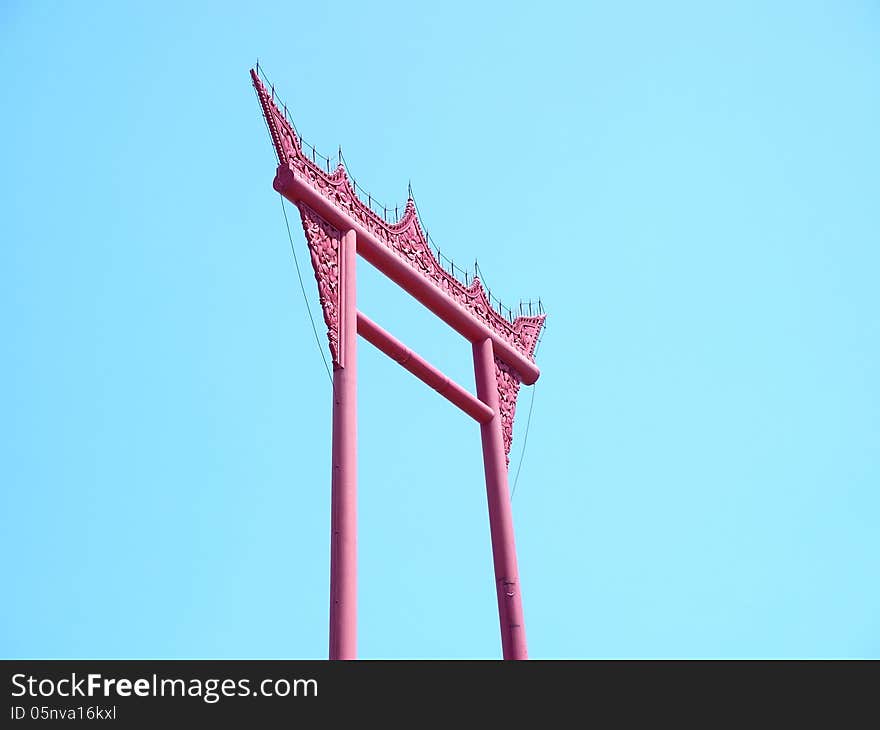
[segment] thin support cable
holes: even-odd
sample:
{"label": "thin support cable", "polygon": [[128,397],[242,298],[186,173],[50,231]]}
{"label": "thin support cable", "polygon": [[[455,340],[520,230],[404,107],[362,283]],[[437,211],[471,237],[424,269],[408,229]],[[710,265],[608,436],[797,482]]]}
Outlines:
{"label": "thin support cable", "polygon": [[515,495],[519,477],[525,453],[533,407],[536,388],[536,384],[533,385],[530,400],[530,404],[527,419],[527,423],[523,441],[523,446],[521,451],[510,499],[512,501]]}
{"label": "thin support cable", "polygon": [[[525,454],[533,408],[536,388],[537,384],[532,385],[532,389],[526,427],[523,440],[523,445],[521,451],[510,499],[512,503],[515,494]],[[535,350],[535,356],[537,356],[537,352],[540,346],[543,336],[539,340]]]}
{"label": "thin support cable", "polygon": [[332,387],[333,383],[333,379],[330,371],[313,316],[304,284],[293,241],[283,196],[279,194],[287,232],[299,282],[318,350],[321,356],[326,371]]}

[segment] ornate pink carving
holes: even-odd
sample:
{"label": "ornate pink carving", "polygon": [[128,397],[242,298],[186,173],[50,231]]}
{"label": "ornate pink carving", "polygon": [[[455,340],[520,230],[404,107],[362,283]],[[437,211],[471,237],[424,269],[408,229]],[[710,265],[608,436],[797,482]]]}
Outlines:
{"label": "ornate pink carving", "polygon": [[319,297],[326,325],[331,356],[335,366],[343,366],[343,358],[340,349],[340,275],[339,277],[341,233],[325,221],[306,205],[299,204],[303,229],[307,239],[316,280],[318,284]]}
{"label": "ornate pink carving", "polygon": [[496,356],[495,360],[496,370],[496,377],[499,399],[499,408],[507,465],[510,461],[509,455],[511,450],[516,403],[520,386],[520,380],[516,372]]}
{"label": "ornate pink carving", "polygon": [[332,172],[326,172],[308,158],[301,148],[301,143],[289,122],[278,109],[260,79],[252,71],[252,79],[260,101],[279,160],[332,204],[362,225],[396,254],[424,276],[432,281],[454,301],[464,307],[496,333],[533,361],[536,344],[545,319],[545,315],[517,317],[512,323],[492,308],[482,283],[476,277],[468,287],[445,271],[435,257],[418,219],[413,200],[408,199],[402,218],[396,223],[389,223],[372,211],[356,194],[344,168],[340,165]]}

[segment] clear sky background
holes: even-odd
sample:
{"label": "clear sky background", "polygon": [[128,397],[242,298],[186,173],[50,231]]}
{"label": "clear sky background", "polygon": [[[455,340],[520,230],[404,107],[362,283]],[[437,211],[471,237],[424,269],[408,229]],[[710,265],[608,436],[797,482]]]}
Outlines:
{"label": "clear sky background", "polygon": [[[549,314],[526,454],[513,504],[530,653],[534,657],[799,657],[880,655],[880,10],[876,2],[610,3],[43,3],[5,0],[0,7],[0,348],[0,655],[8,657],[325,657],[328,621],[330,392],[299,289],[273,179],[275,160],[247,72],[258,56],[307,139],[331,154],[339,143],[359,181],[382,201],[404,202],[409,179],[431,235],[459,263],[478,259],[489,286],[507,302],[541,295]],[[360,344],[360,654],[365,657],[497,657],[500,651],[478,427],[379,352]],[[469,346],[360,262],[360,308],[469,388],[474,385]],[[303,234],[295,218],[294,234],[313,310],[320,317]],[[522,390],[511,463],[519,462],[531,390]]]}

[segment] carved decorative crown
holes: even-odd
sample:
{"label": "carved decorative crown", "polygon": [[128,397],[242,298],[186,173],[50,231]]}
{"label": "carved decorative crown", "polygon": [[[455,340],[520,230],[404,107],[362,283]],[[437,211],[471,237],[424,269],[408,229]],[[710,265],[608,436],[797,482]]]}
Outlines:
{"label": "carved decorative crown", "polygon": [[466,309],[534,363],[534,352],[546,315],[520,316],[510,321],[494,309],[480,280],[476,276],[468,286],[445,270],[434,254],[422,227],[412,197],[408,199],[402,217],[394,222],[387,221],[360,199],[343,165],[339,164],[332,172],[324,170],[304,153],[302,142],[292,125],[274,102],[274,91],[270,94],[257,73],[251,69],[251,75],[280,164],[287,166],[337,209],[360,223],[397,255],[431,281],[450,298]]}

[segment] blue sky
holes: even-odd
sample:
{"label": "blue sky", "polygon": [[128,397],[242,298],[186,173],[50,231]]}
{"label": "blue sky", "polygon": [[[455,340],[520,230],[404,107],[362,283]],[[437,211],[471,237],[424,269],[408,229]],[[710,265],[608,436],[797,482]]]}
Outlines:
{"label": "blue sky", "polygon": [[[5,599],[0,606],[0,655],[8,657],[324,657],[327,646],[330,392],[305,311],[272,180],[275,160],[246,71],[259,56],[306,138],[328,153],[340,144],[360,183],[391,204],[404,201],[409,179],[432,237],[458,262],[479,261],[489,286],[507,302],[540,295],[550,313],[526,454],[513,504],[530,653],[534,657],[763,657],[880,655],[880,287],[880,136],[880,8],[872,2],[822,3],[445,3],[426,8],[404,3],[12,3],[0,8],[2,174],[0,178],[0,563]],[[494,657],[500,654],[478,427],[364,342],[360,346],[360,654],[365,657]],[[361,309],[469,388],[474,384],[468,345],[360,262]],[[523,390],[512,456],[518,462],[531,392]],[[306,245],[296,223],[294,240],[307,267]],[[316,314],[316,291],[307,270],[308,296]]]}

